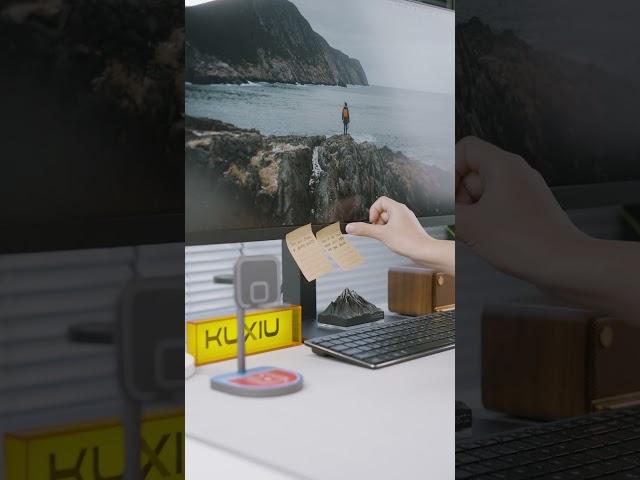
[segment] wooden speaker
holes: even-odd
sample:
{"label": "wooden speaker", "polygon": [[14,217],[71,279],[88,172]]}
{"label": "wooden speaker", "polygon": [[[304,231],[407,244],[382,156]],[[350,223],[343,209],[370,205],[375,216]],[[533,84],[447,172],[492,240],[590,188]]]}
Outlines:
{"label": "wooden speaker", "polygon": [[640,376],[637,368],[640,363],[640,328],[609,317],[604,317],[585,310],[536,305],[493,305],[485,308],[482,318],[482,399],[486,408],[517,416],[547,420],[575,416],[602,409],[640,403]]}
{"label": "wooden speaker", "polygon": [[453,277],[418,265],[410,265],[390,268],[388,274],[388,306],[390,311],[406,315],[416,316],[428,314],[438,310],[452,308],[455,303],[455,282]]}

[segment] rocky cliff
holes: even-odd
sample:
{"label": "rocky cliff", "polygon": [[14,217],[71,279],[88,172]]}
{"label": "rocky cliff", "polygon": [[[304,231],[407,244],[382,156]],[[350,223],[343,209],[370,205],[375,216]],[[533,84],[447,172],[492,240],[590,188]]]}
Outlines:
{"label": "rocky cliff", "polygon": [[195,83],[240,83],[251,81],[337,85],[355,84],[368,85],[366,75],[359,61],[330,46],[322,36],[315,32],[293,3],[286,0],[218,0],[185,9],[186,39],[186,80]]}
{"label": "rocky cliff", "polygon": [[[174,0],[135,2],[127,0],[16,0],[0,3],[0,66],[0,89],[2,93],[2,156],[11,174],[0,176],[1,203],[12,207],[3,209],[3,221],[23,223],[29,219],[45,220],[66,218],[119,217],[146,213],[182,211],[184,202],[182,177],[184,132],[183,127],[184,97],[184,4]],[[26,182],[15,182],[17,178],[30,179]]]}
{"label": "rocky cliff", "polygon": [[386,195],[406,204],[419,215],[449,214],[451,209],[453,182],[451,174],[433,166],[410,159],[401,153],[369,143],[356,143],[349,135],[321,136],[266,136],[255,130],[245,130],[219,121],[187,117],[185,147],[187,207],[187,231],[273,226],[355,220],[368,218],[368,208],[379,195]]}
{"label": "rocky cliff", "polygon": [[584,183],[612,180],[624,180],[640,174],[639,149],[637,141],[637,113],[640,109],[640,99],[633,84],[617,77],[593,65],[578,62],[550,52],[536,50],[510,31],[495,32],[476,17],[456,26],[456,137],[475,135],[521,155],[543,174],[550,184]]}

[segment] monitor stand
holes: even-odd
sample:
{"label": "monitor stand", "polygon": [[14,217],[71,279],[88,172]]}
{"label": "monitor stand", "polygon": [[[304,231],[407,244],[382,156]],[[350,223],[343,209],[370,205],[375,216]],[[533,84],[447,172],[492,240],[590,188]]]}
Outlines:
{"label": "monitor stand", "polygon": [[317,316],[316,303],[316,281],[308,282],[304,277],[290,253],[285,241],[282,241],[282,260],[283,302],[302,306],[302,322],[303,338],[315,338],[333,333],[325,329],[318,328],[316,320]]}

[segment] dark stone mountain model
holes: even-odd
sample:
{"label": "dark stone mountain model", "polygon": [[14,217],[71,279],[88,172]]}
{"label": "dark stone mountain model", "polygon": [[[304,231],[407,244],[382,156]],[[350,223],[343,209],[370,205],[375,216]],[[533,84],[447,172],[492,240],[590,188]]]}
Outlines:
{"label": "dark stone mountain model", "polygon": [[350,135],[320,136],[266,136],[255,130],[246,130],[215,120],[186,117],[185,146],[187,209],[187,232],[245,228],[332,222],[338,219],[345,221],[368,218],[368,207],[382,194],[404,203],[418,214],[441,215],[450,213],[453,187],[452,174],[431,165],[410,159],[401,153],[366,142],[357,144]]}
{"label": "dark stone mountain model", "polygon": [[456,26],[456,138],[475,135],[525,158],[553,185],[629,179],[640,177],[640,151],[637,138],[637,116],[640,109],[640,99],[635,85],[593,65],[583,64],[556,54],[533,48],[511,31],[496,32],[476,17]]}
{"label": "dark stone mountain model", "polygon": [[359,61],[330,46],[324,38],[315,32],[293,3],[286,0],[217,0],[185,9],[186,35],[186,80],[193,83],[245,83],[249,81],[335,85],[368,85],[367,78]]}
{"label": "dark stone mountain model", "polygon": [[332,325],[340,327],[349,327],[383,319],[385,313],[380,309],[349,288],[346,288],[335,300],[331,302],[323,312],[318,315],[318,322],[324,324]]}

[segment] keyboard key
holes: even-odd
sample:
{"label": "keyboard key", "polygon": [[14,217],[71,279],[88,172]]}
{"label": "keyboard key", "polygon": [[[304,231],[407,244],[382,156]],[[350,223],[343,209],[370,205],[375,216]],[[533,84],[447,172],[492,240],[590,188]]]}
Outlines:
{"label": "keyboard key", "polygon": [[345,345],[337,345],[333,347],[332,346],[332,350],[339,352],[342,352],[349,349],[350,348]]}
{"label": "keyboard key", "polygon": [[461,469],[456,469],[455,476],[455,480],[462,479],[468,479],[472,478],[475,474]]}
{"label": "keyboard key", "polygon": [[462,453],[456,453],[456,462],[461,462],[462,464],[467,463],[478,462],[479,458],[468,454]]}
{"label": "keyboard key", "polygon": [[369,365],[390,364],[433,353],[448,347],[453,347],[455,343],[455,311],[450,312],[440,312],[420,317],[410,318],[373,325],[369,325],[353,330],[332,334],[316,340],[308,340],[304,343],[312,347],[317,346],[321,348],[330,355],[332,351],[343,356],[347,356],[359,362],[364,362]]}
{"label": "keyboard key", "polygon": [[486,460],[479,462],[479,466],[480,465],[487,468],[491,471],[496,471],[505,470],[513,466],[508,463],[504,462],[499,459],[489,459],[491,460]]}
{"label": "keyboard key", "polygon": [[624,409],[604,412],[574,419],[524,429],[480,440],[458,442],[456,449],[456,472],[460,471],[462,475],[472,474],[482,479],[522,479],[535,478],[556,480],[581,479],[640,480],[640,440],[637,436],[640,431],[640,406]]}
{"label": "keyboard key", "polygon": [[364,352],[363,351],[363,350],[359,348],[351,348],[342,352],[345,355],[353,355]]}

